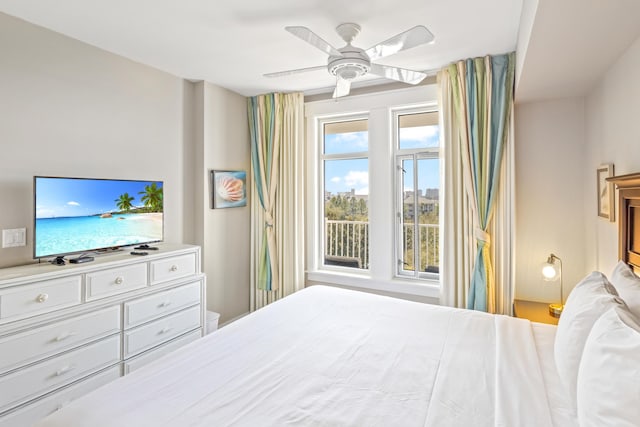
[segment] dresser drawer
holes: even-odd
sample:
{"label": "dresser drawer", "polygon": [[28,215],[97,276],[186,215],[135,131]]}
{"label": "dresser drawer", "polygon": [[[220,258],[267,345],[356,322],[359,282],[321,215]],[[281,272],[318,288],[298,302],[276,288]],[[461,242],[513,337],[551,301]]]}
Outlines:
{"label": "dresser drawer", "polygon": [[116,379],[120,377],[120,366],[115,366],[69,386],[58,392],[54,393],[35,402],[8,414],[4,417],[0,417],[0,426],[5,427],[23,427],[32,425],[41,419],[51,414],[65,406],[72,401]]}
{"label": "dresser drawer", "polygon": [[129,328],[160,317],[162,316],[199,303],[200,300],[201,288],[200,282],[196,282],[173,289],[135,300],[124,304],[124,327]]}
{"label": "dresser drawer", "polygon": [[25,365],[54,354],[120,331],[120,305],[34,329],[31,329],[21,333],[0,339],[0,372],[10,370]]}
{"label": "dresser drawer", "polygon": [[157,320],[150,323],[124,332],[124,357],[127,358],[133,356],[153,347],[161,344],[178,336],[201,326],[201,310],[199,305],[182,311]]}
{"label": "dresser drawer", "polygon": [[40,314],[71,306],[76,305],[81,303],[81,297],[82,277],[80,275],[39,282],[33,284],[0,291],[0,321],[10,320],[14,320]]}
{"label": "dresser drawer", "polygon": [[89,301],[110,296],[119,294],[137,289],[144,288],[147,284],[147,263],[141,263],[128,266],[104,270],[86,274],[86,300]]}
{"label": "dresser drawer", "polygon": [[195,330],[197,331],[190,332],[156,348],[150,350],[124,363],[124,375],[128,374],[151,362],[184,346],[189,343],[198,339],[202,336],[200,330]]}
{"label": "dresser drawer", "polygon": [[194,253],[157,260],[150,263],[151,285],[195,274],[197,265],[196,262],[196,254]]}
{"label": "dresser drawer", "polygon": [[120,361],[120,335],[115,335],[90,345],[39,363],[0,378],[0,412],[22,402],[27,399],[39,396],[108,366]]}

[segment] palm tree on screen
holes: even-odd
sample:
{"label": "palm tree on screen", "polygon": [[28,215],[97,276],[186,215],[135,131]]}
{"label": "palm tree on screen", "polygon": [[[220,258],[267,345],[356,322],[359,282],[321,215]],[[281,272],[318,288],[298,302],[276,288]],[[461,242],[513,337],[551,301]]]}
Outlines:
{"label": "palm tree on screen", "polygon": [[158,187],[155,182],[150,185],[145,186],[145,190],[138,193],[143,196],[141,199],[145,206],[151,210],[157,212],[162,211],[163,205],[163,189]]}
{"label": "palm tree on screen", "polygon": [[118,209],[126,212],[130,211],[132,207],[132,203],[134,199],[134,197],[129,195],[125,192],[124,194],[120,195],[118,199],[115,200],[115,201],[117,205]]}

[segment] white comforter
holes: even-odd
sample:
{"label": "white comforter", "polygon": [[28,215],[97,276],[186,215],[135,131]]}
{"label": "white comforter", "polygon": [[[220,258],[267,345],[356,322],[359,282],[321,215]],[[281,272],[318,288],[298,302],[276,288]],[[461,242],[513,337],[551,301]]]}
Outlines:
{"label": "white comforter", "polygon": [[452,426],[552,426],[549,406],[530,321],[434,306],[321,286],[313,286],[262,309],[72,403],[43,421],[41,427],[164,426]]}

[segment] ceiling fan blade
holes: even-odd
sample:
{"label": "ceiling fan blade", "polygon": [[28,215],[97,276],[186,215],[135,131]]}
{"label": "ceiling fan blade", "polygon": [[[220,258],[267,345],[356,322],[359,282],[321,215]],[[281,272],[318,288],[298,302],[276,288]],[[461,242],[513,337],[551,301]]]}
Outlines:
{"label": "ceiling fan blade", "polygon": [[406,31],[398,34],[385,41],[370,48],[365,51],[368,56],[372,60],[392,55],[401,51],[405,50],[424,44],[432,42],[434,38],[433,34],[424,26],[416,26]]}
{"label": "ceiling fan blade", "polygon": [[427,77],[426,73],[401,68],[388,66],[377,64],[371,64],[370,73],[375,74],[390,79],[411,84],[417,84]]}
{"label": "ceiling fan blade", "polygon": [[285,30],[297,37],[312,45],[317,48],[329,55],[336,56],[343,56],[337,49],[332,46],[306,27],[302,26],[286,26]]}
{"label": "ceiling fan blade", "polygon": [[317,66],[305,68],[289,70],[285,71],[276,72],[263,74],[264,77],[280,77],[309,72],[321,70],[325,70],[326,72],[327,66],[322,64],[321,66]]}
{"label": "ceiling fan blade", "polygon": [[350,91],[351,81],[340,78],[338,78],[337,81],[336,87],[334,91],[332,96],[333,98],[337,98],[349,95]]}

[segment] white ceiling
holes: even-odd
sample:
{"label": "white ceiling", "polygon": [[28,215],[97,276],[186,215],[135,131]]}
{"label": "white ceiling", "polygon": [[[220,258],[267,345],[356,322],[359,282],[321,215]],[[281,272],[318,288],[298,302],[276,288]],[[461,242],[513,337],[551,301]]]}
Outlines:
{"label": "white ceiling", "polygon": [[[527,46],[520,46],[517,53],[523,56],[520,77],[516,90],[516,102],[523,102],[586,95],[607,70],[640,35],[640,0],[525,0],[525,15],[530,10],[535,14]],[[531,1],[538,4],[531,7]],[[633,79],[639,76],[628,76]]]}
{"label": "white ceiling", "polygon": [[435,43],[419,47],[382,59],[378,63],[422,71],[437,69],[449,63],[464,58],[515,51],[522,0],[269,0],[49,0],[0,0],[0,11],[136,61],[187,79],[208,81],[246,96],[273,91],[311,91],[332,87],[336,80],[323,70],[293,77],[265,78],[261,74],[326,64],[326,55],[285,31],[284,27],[290,25],[307,26],[335,47],[345,44],[333,30],[339,23],[354,22],[362,26],[362,31],[353,44],[365,49],[415,25],[426,25],[435,36]]}
{"label": "white ceiling", "polygon": [[[208,81],[247,96],[274,91],[302,91],[316,93],[331,91],[336,81],[324,70],[280,78],[264,78],[266,73],[326,64],[327,55],[284,31],[287,25],[307,26],[335,47],[344,45],[334,29],[339,23],[354,22],[362,25],[362,31],[353,44],[365,49],[415,25],[426,25],[435,36],[435,43],[418,47],[380,60],[384,64],[424,71],[437,69],[459,59],[514,51],[518,43],[518,78],[516,92],[516,102],[585,95],[612,63],[640,36],[640,0],[297,0],[70,0],[0,0],[1,11],[133,60],[187,79]],[[388,81],[370,80],[362,84],[380,84]]]}

